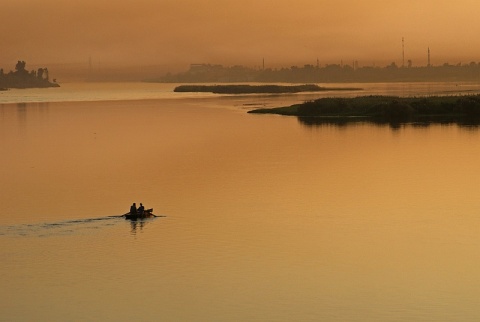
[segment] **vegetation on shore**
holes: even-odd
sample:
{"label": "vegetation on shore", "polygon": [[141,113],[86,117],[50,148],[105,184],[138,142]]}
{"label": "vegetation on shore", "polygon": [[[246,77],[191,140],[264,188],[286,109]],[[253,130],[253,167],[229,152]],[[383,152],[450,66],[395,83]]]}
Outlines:
{"label": "vegetation on shore", "polygon": [[47,68],[38,68],[38,70],[27,71],[25,61],[18,61],[15,67],[15,71],[11,71],[8,73],[4,73],[3,69],[0,69],[0,90],[5,90],[9,88],[40,88],[55,87],[59,87],[59,86],[54,79],[52,83],[49,78],[49,72]]}
{"label": "vegetation on shore", "polygon": [[407,122],[420,121],[433,122],[447,119],[451,120],[474,121],[480,120],[480,95],[465,95],[463,96],[440,96],[418,97],[374,96],[365,96],[350,98],[323,98],[294,105],[287,107],[260,109],[249,111],[249,113],[255,113],[289,115],[305,118],[309,117],[313,118],[346,122],[350,121],[369,120],[392,122]]}
{"label": "vegetation on shore", "polygon": [[266,93],[270,94],[277,93],[289,93],[308,92],[329,91],[362,90],[359,88],[331,88],[321,87],[315,84],[295,85],[242,85],[185,85],[177,86],[174,90],[174,92],[209,92],[217,94],[241,94]]}

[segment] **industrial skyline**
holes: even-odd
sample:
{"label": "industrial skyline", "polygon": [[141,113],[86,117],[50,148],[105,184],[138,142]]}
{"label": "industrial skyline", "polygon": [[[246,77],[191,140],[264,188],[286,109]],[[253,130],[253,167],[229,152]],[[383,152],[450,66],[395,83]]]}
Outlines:
{"label": "industrial skyline", "polygon": [[[286,0],[243,1],[213,0],[202,2],[190,0],[141,0],[135,1],[119,0],[113,6],[109,1],[86,0],[79,2],[48,0],[3,0],[1,12],[3,31],[0,26],[0,66],[8,66],[20,59],[33,65],[76,64],[87,61],[91,55],[93,68],[100,66],[162,66],[163,70],[180,71],[193,62],[216,63],[226,65],[262,66],[261,58],[265,57],[265,67],[279,67],[293,65],[314,64],[317,57],[322,65],[357,60],[361,66],[375,64],[381,66],[393,62],[405,67],[409,59],[418,66],[427,64],[426,47],[431,48],[431,65],[476,61],[480,55],[480,41],[477,36],[480,25],[477,15],[480,4],[472,0],[459,0],[455,2],[444,0],[430,0],[401,2],[372,0],[358,1],[299,0],[294,3]],[[448,21],[462,21],[454,29]],[[400,41],[403,36],[405,41],[403,55]]]}

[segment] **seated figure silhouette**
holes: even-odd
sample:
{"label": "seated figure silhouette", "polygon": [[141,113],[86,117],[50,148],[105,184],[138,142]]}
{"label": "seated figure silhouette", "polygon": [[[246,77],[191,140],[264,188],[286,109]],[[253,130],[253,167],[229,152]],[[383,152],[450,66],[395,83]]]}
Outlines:
{"label": "seated figure silhouette", "polygon": [[136,203],[133,203],[131,207],[130,208],[130,215],[137,215],[137,212]]}

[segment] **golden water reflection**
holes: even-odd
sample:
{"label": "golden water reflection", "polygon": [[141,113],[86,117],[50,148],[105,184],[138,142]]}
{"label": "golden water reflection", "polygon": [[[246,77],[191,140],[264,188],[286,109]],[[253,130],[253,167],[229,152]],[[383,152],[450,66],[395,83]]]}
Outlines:
{"label": "golden water reflection", "polygon": [[480,127],[480,119],[474,118],[468,118],[446,117],[421,120],[417,120],[414,122],[400,122],[380,120],[359,118],[347,118],[343,117],[335,118],[330,117],[326,118],[316,117],[297,117],[299,123],[307,127],[331,125],[340,127],[347,126],[354,123],[364,123],[379,126],[388,126],[392,129],[398,129],[405,126],[422,127],[428,127],[436,125],[458,125],[459,127],[476,130]]}
{"label": "golden water reflection", "polygon": [[0,171],[0,226],[10,226],[63,221],[72,218],[97,218],[124,213],[133,200],[140,200],[167,217],[133,223],[118,217],[82,230],[69,227],[70,234],[0,236],[2,264],[0,270],[4,291],[0,296],[0,310],[7,320],[65,321],[74,320],[130,321],[134,320],[203,321],[471,321],[479,320],[478,301],[480,297],[479,220],[480,152],[480,132],[453,124],[391,127],[368,124],[305,126],[295,118],[248,114],[234,110],[207,107],[195,100],[168,101],[112,102],[49,104],[47,117],[39,110],[28,110],[25,128],[18,132],[17,112],[3,108],[0,131],[0,146],[10,152],[2,156]]}
{"label": "golden water reflection", "polygon": [[139,233],[143,233],[144,227],[151,224],[155,219],[156,218],[150,218],[152,219],[136,220],[129,220],[131,229],[130,232],[132,236],[136,236]]}

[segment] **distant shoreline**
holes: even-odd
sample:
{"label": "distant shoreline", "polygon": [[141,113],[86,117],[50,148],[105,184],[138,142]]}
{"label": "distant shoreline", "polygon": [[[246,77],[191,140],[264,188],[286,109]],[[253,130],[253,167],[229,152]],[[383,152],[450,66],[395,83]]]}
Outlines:
{"label": "distant shoreline", "polygon": [[356,122],[366,120],[384,122],[440,122],[444,120],[479,123],[480,119],[480,95],[460,95],[458,96],[401,97],[391,96],[365,96],[350,98],[321,98],[316,100],[284,107],[272,108],[262,108],[249,111],[248,113],[263,114],[274,114],[299,117],[303,119],[308,118],[315,118],[319,122]]}
{"label": "distant shoreline", "polygon": [[476,82],[480,81],[480,63],[457,64],[453,65],[446,63],[436,66],[431,65],[423,66],[412,66],[410,62],[405,66],[398,66],[394,63],[383,67],[377,66],[360,66],[355,61],[351,64],[342,64],[310,65],[275,68],[253,68],[241,65],[227,66],[215,64],[191,64],[188,70],[174,74],[168,73],[161,77],[152,78],[145,81],[151,82],[174,83],[250,83],[268,83],[272,84],[281,83],[311,83],[315,84],[334,83],[358,83],[403,82],[469,81]]}
{"label": "distant shoreline", "polygon": [[56,88],[61,86],[57,83],[50,83],[52,82],[44,83],[36,83],[30,82],[32,83],[20,83],[22,84],[16,83],[12,84],[5,88],[0,88],[0,91],[6,91],[10,89],[21,89],[40,88]]}
{"label": "distant shoreline", "polygon": [[312,84],[306,84],[304,85],[183,85],[177,86],[174,90],[174,92],[208,92],[218,94],[274,94],[291,93],[308,92],[331,91],[350,91],[363,90],[360,88],[347,88],[337,87],[333,88],[322,87]]}
{"label": "distant shoreline", "polygon": [[40,88],[60,87],[60,86],[55,79],[50,83],[49,76],[49,72],[47,68],[39,68],[35,71],[36,70],[28,71],[26,68],[26,61],[18,61],[15,67],[15,71],[10,71],[9,73],[5,73],[3,69],[0,69],[0,90],[15,89]]}

